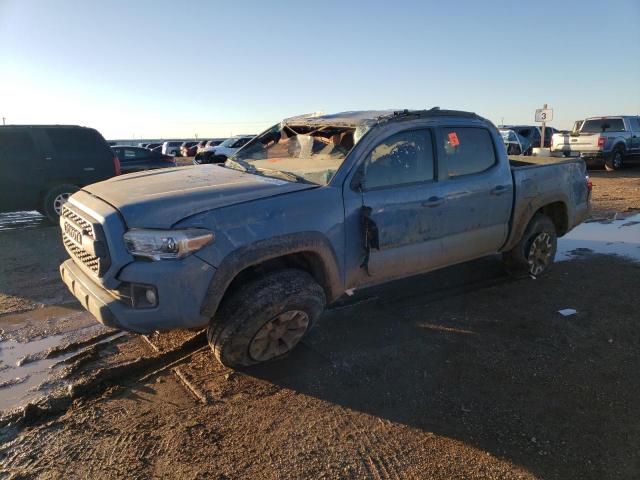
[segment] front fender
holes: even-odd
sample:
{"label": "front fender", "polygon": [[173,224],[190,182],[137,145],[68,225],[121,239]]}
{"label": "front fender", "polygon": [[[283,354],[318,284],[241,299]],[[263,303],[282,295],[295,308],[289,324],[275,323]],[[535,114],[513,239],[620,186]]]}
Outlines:
{"label": "front fender", "polygon": [[341,295],[343,286],[340,277],[337,258],[329,240],[319,232],[299,232],[258,241],[241,247],[226,255],[220,264],[208,287],[201,309],[202,314],[210,317],[214,315],[224,294],[236,275],[245,269],[263,262],[295,253],[309,252],[321,259],[317,274],[321,276],[320,282],[325,290],[329,303]]}

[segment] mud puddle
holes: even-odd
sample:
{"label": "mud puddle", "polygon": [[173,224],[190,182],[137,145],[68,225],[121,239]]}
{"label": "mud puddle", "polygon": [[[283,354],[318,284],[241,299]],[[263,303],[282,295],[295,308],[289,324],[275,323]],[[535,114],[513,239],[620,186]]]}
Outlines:
{"label": "mud puddle", "polygon": [[71,352],[56,358],[44,359],[20,365],[20,361],[28,356],[44,352],[58,345],[65,335],[53,335],[42,339],[24,343],[13,340],[8,340],[0,343],[0,382],[0,411],[6,410],[27,402],[38,395],[38,386],[46,380],[53,366],[75,353]]}
{"label": "mud puddle", "polygon": [[66,360],[76,356],[85,349],[117,333],[97,323],[90,315],[73,305],[55,305],[31,311],[0,316],[0,411],[6,411],[22,405],[48,392],[50,386],[58,380]]}
{"label": "mud puddle", "polygon": [[29,228],[34,228],[51,225],[47,218],[36,211],[19,211],[21,212],[0,213],[0,231],[5,231]]}
{"label": "mud puddle", "polygon": [[613,219],[584,223],[580,225],[558,241],[558,251],[556,257],[556,261],[568,260],[580,256],[592,254],[600,254],[617,255],[640,261],[640,214],[617,217]]}

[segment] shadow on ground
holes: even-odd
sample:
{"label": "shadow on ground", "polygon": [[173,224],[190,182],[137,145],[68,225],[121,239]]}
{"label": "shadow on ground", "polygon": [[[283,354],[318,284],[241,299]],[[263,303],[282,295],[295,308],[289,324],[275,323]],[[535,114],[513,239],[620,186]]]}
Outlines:
{"label": "shadow on ground", "polygon": [[[386,295],[361,299],[357,305],[332,311],[301,348],[283,362],[248,370],[249,375],[327,402],[429,432],[453,438],[507,460],[543,478],[640,478],[640,408],[637,399],[640,394],[640,331],[635,294],[624,286],[638,285],[640,266],[614,257],[595,257],[559,264],[546,279],[516,281],[463,293],[463,289],[438,300],[437,292],[457,287],[446,285],[446,278],[465,278],[473,270],[487,272],[498,267],[490,259],[422,278],[419,282],[393,285]],[[556,311],[567,306],[579,310],[575,316],[563,317]],[[431,284],[431,292],[425,296],[415,291]]]}

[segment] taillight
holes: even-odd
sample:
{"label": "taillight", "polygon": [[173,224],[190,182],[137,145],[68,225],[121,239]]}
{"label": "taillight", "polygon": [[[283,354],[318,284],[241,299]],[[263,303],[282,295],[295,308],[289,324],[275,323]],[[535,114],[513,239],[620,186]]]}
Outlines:
{"label": "taillight", "polygon": [[589,192],[591,192],[593,188],[593,184],[588,175],[585,176],[585,177],[587,185],[587,188]]}
{"label": "taillight", "polygon": [[115,175],[117,176],[121,174],[121,166],[119,158],[116,155],[115,157],[114,155],[113,160],[115,171]]}
{"label": "taillight", "polygon": [[607,139],[603,136],[601,136],[598,138],[598,142],[597,145],[599,149],[604,149],[605,144],[606,140]]}

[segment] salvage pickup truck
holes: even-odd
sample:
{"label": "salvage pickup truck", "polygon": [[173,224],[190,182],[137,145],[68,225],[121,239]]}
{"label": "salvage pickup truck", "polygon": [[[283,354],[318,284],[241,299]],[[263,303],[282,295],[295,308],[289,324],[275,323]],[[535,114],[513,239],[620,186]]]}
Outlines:
{"label": "salvage pickup truck", "polygon": [[60,265],[61,278],[86,309],[105,325],[134,332],[207,327],[207,338],[219,362],[232,368],[276,359],[294,348],[322,314],[324,308],[347,292],[501,252],[509,268],[531,275],[543,274],[554,261],[557,239],[579,224],[589,214],[590,188],[583,161],[574,159],[539,165],[519,160],[510,162],[496,126],[473,113],[434,109],[415,111],[367,111],[289,118],[254,138],[223,164],[183,167],[129,174],[82,188],[64,205],[61,219],[62,239],[71,258]]}
{"label": "salvage pickup truck", "polygon": [[590,165],[604,166],[607,170],[618,170],[623,168],[625,161],[640,154],[640,116],[608,116],[606,117],[592,117],[576,123],[572,132],[567,134],[553,134],[551,152],[561,152],[566,156],[578,155]]}

